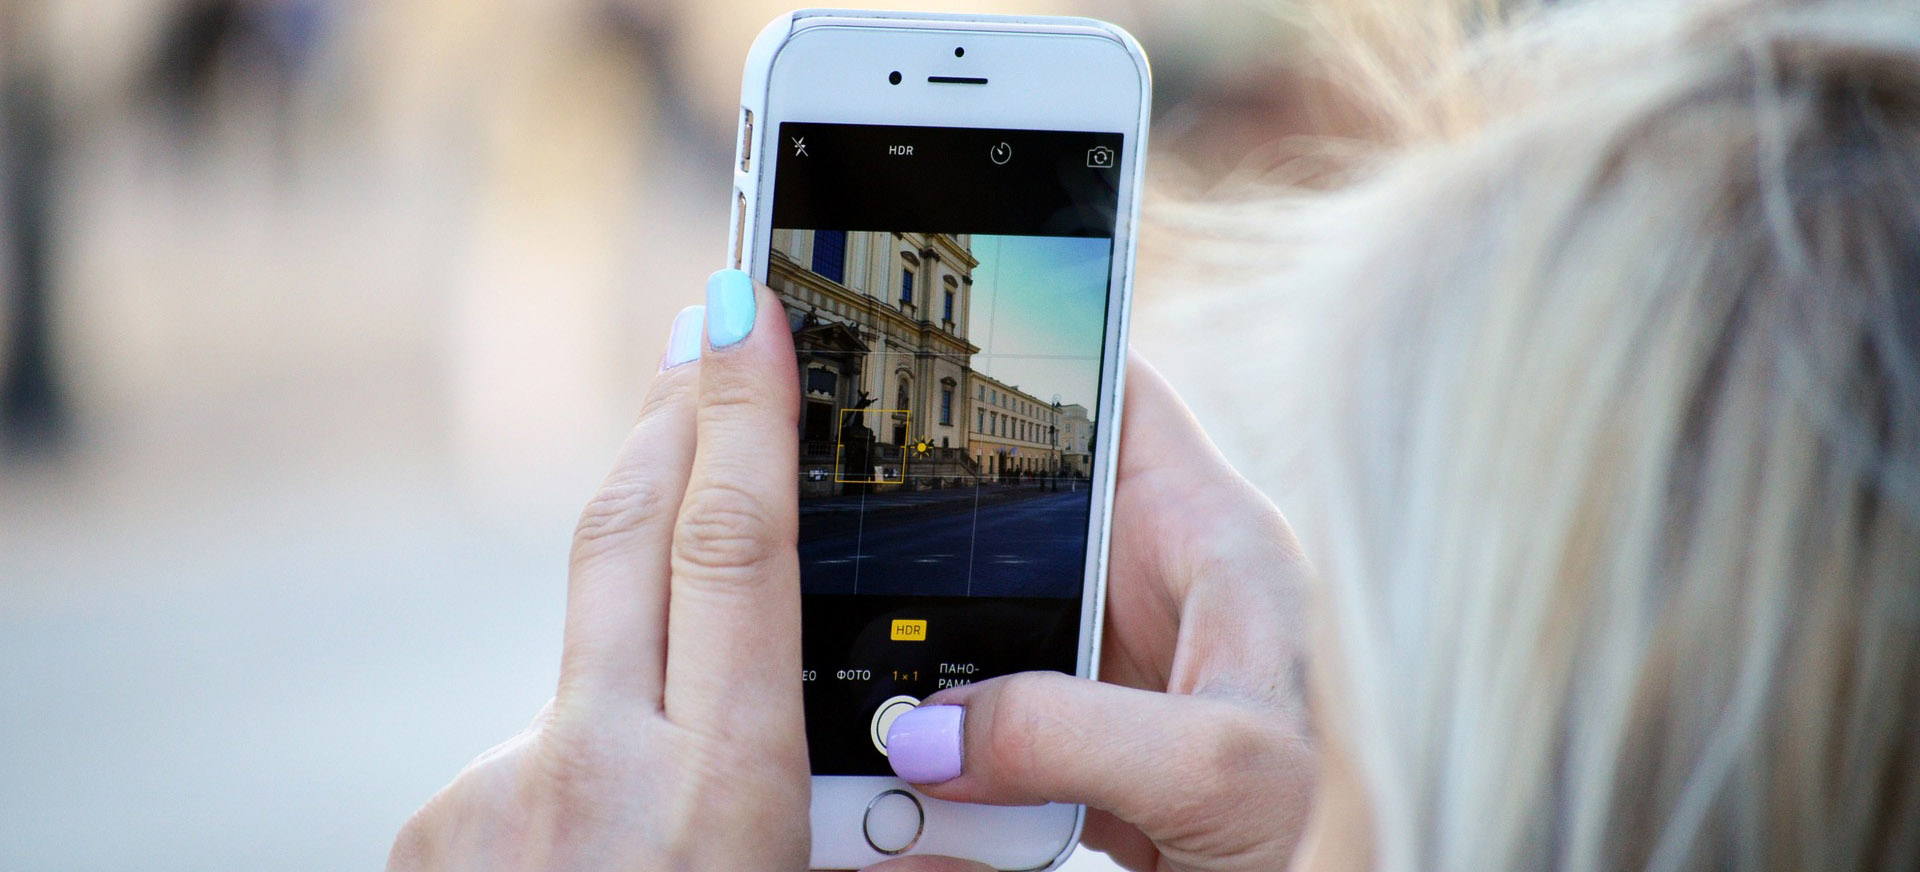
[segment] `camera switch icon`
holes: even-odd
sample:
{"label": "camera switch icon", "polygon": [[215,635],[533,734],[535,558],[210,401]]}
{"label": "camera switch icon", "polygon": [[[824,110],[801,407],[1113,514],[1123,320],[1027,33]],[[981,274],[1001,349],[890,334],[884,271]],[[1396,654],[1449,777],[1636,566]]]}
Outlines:
{"label": "camera switch icon", "polygon": [[1087,151],[1087,168],[1111,168],[1114,164],[1114,151],[1109,146],[1097,146]]}

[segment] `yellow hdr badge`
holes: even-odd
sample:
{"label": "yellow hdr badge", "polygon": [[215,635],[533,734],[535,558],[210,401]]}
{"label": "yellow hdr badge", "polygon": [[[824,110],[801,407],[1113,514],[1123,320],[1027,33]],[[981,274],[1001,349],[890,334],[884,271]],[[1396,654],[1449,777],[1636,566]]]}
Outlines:
{"label": "yellow hdr badge", "polygon": [[897,619],[892,622],[890,639],[896,641],[925,641],[927,632],[927,621],[922,620]]}

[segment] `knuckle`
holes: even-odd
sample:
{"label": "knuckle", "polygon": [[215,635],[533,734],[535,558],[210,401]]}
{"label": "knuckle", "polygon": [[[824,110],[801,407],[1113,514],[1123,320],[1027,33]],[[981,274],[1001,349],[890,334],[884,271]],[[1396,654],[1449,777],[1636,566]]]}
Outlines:
{"label": "knuckle", "polygon": [[644,422],[657,418],[672,409],[689,405],[698,383],[688,373],[686,367],[662,373],[657,377],[645,396],[636,418],[636,422]]}
{"label": "knuckle", "polygon": [[[574,546],[576,556],[585,556],[618,547],[617,543],[630,533],[670,522],[678,501],[678,493],[665,487],[656,478],[657,470],[617,468],[584,507],[575,529]],[[685,407],[691,390],[689,379],[670,372],[661,376],[648,392],[628,440],[629,446],[655,435],[659,427],[672,427],[672,422],[659,420],[674,410]]]}
{"label": "knuckle", "polygon": [[[703,422],[724,421],[730,426],[758,430],[780,426],[797,425],[799,409],[799,394],[797,377],[761,366],[743,367],[729,365],[708,367],[699,386],[700,415]],[[779,367],[790,366],[792,359],[789,355]]]}
{"label": "knuckle", "polygon": [[538,783],[547,805],[570,816],[591,815],[604,808],[610,798],[634,793],[645,785],[647,772],[638,766],[637,749],[658,738],[652,720],[642,717],[623,721],[623,728],[571,713],[555,717],[535,734]]}
{"label": "knuckle", "polygon": [[[687,753],[680,788],[687,824],[679,828],[681,843],[676,853],[695,859],[714,850],[711,841],[701,835],[714,832],[761,832],[770,837],[759,848],[788,855],[751,865],[755,868],[782,869],[807,869],[805,847],[808,836],[807,809],[810,791],[804,746],[795,753],[770,748],[767,758],[744,757],[726,746],[704,744]],[[744,784],[756,785],[753,790],[741,790]]]}
{"label": "knuckle", "polygon": [[1267,793],[1284,782],[1280,770],[1285,766],[1286,742],[1256,714],[1233,706],[1209,722],[1203,734],[1190,737],[1187,746],[1191,749],[1183,769],[1193,776],[1177,779],[1186,789],[1170,792],[1168,809],[1176,819],[1200,821],[1216,816],[1229,809],[1244,807],[1246,803],[1268,801]]}
{"label": "knuckle", "polygon": [[[541,735],[542,764],[537,787],[541,807],[573,830],[630,833],[636,807],[647,813],[646,846],[653,863],[645,868],[690,869],[716,868],[710,860],[715,846],[703,833],[772,831],[782,838],[767,845],[783,847],[788,853],[805,842],[808,789],[804,742],[763,754],[743,754],[711,737],[651,717],[634,720],[563,715]],[[780,862],[750,863],[751,868],[805,868],[805,855],[780,857]]]}
{"label": "knuckle", "polygon": [[1237,712],[1216,719],[1207,725],[1207,730],[1188,745],[1193,749],[1192,767],[1211,772],[1236,772],[1250,767],[1249,763],[1258,758],[1260,749],[1256,730]]}
{"label": "knuckle", "polygon": [[685,571],[702,578],[747,580],[758,577],[762,568],[789,547],[791,537],[766,499],[742,484],[722,480],[709,482],[686,496],[675,531],[673,556],[676,572]]}
{"label": "knuckle", "polygon": [[988,740],[986,750],[990,766],[1000,777],[1022,783],[1030,783],[1041,773],[1038,764],[1040,749],[1047,739],[1050,690],[1045,675],[1018,675],[1006,679],[995,700],[987,726]]}
{"label": "knuckle", "polygon": [[765,406],[772,395],[766,386],[747,372],[737,372],[727,368],[716,367],[710,370],[700,387],[700,401],[702,416],[731,417],[747,413]]}
{"label": "knuckle", "polygon": [[583,510],[576,526],[573,545],[576,557],[590,556],[614,548],[625,535],[649,526],[666,523],[673,501],[671,495],[656,482],[645,478],[628,477],[610,480],[602,485]]}
{"label": "knuckle", "polygon": [[593,730],[551,729],[542,734],[544,774],[557,795],[570,799],[587,799],[597,795],[601,784],[611,775],[611,763],[617,759],[604,736]]}

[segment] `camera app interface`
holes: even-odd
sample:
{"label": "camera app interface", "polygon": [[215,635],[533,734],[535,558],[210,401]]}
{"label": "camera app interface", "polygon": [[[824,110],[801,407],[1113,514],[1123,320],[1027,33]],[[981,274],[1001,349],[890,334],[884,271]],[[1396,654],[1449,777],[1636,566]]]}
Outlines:
{"label": "camera app interface", "polygon": [[786,123],[779,130],[768,281],[786,306],[796,348],[803,407],[798,435],[804,691],[812,770],[820,775],[886,775],[885,733],[893,718],[942,688],[1035,668],[1073,672],[1091,532],[1093,444],[1108,404],[1100,394],[1122,139],[1121,134]]}

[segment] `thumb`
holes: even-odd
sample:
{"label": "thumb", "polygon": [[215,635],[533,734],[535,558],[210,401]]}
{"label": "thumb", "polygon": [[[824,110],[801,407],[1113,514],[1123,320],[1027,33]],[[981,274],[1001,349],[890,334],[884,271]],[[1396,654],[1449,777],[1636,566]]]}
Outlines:
{"label": "thumb", "polygon": [[928,795],[945,800],[1008,805],[1054,802],[1080,803],[1109,812],[1155,838],[1182,835],[1242,817],[1244,808],[1265,808],[1262,817],[1294,833],[1304,819],[1312,776],[1312,755],[1307,739],[1288,729],[1283,719],[1254,705],[1221,698],[1168,694],[1110,685],[1049,672],[1034,672],[1002,677],[942,692],[894,722],[887,741],[894,772]]}
{"label": "thumb", "polygon": [[994,868],[975,861],[935,855],[914,855],[902,857],[896,857],[866,868],[863,872],[995,872]]}

